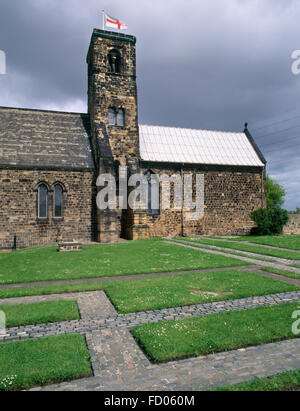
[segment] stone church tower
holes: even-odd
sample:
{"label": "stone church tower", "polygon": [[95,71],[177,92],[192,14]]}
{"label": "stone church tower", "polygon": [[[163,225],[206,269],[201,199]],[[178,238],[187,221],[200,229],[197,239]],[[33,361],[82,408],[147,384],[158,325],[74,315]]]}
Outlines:
{"label": "stone church tower", "polygon": [[[128,167],[127,175],[121,173],[121,177],[127,180],[130,174],[139,172],[139,138],[136,77],[136,40],[134,36],[94,29],[87,58],[88,68],[88,111],[90,116],[91,130],[96,166],[99,172],[118,176],[120,165],[122,171],[124,166]],[[142,217],[143,213],[130,210],[108,210],[102,211],[98,210],[98,242],[108,242],[115,241],[121,237],[131,239],[146,237],[148,233],[143,233]]]}

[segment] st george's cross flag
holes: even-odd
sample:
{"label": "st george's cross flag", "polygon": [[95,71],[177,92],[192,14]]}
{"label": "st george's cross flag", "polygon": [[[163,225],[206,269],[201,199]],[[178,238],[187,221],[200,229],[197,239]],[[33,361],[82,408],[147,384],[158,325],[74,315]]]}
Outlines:
{"label": "st george's cross flag", "polygon": [[104,12],[103,15],[104,19],[104,23],[105,27],[109,27],[121,30],[125,30],[128,29],[128,25],[125,23],[116,18],[114,18],[108,15]]}

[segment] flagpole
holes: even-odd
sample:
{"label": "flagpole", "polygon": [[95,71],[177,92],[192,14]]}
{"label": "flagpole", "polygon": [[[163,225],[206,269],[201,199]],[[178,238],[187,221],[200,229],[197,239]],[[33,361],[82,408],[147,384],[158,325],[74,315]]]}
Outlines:
{"label": "flagpole", "polygon": [[102,29],[105,30],[105,12],[106,11],[102,10]]}

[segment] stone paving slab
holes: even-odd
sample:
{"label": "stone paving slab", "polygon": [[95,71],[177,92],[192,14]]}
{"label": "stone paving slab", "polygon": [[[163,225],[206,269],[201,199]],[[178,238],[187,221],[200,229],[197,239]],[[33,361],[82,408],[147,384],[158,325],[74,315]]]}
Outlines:
{"label": "stone paving slab", "polygon": [[[93,359],[96,369],[96,375],[90,378],[43,387],[35,388],[35,391],[167,391],[206,390],[214,387],[247,381],[257,377],[269,377],[281,372],[300,369],[300,339],[285,341],[216,354],[158,365],[151,365],[142,357],[136,356],[136,348],[133,340],[120,329],[118,333],[104,335],[99,332],[94,336],[90,336],[90,344],[94,345]],[[130,340],[124,351],[120,345],[124,338]]]}
{"label": "stone paving slab", "polygon": [[254,246],[258,246],[259,247],[272,249],[282,251],[290,252],[294,252],[300,254],[300,251],[298,250],[291,249],[287,248],[283,248],[275,246],[268,245],[262,244],[254,243],[247,241],[242,241],[244,240],[238,241],[229,239],[225,237],[221,239],[221,238],[200,237],[199,237],[196,238],[201,240],[201,238],[206,239],[210,239],[214,241],[224,241],[229,242],[235,244],[242,244]]}
{"label": "stone paving slab", "polygon": [[197,245],[201,246],[214,250],[214,249],[219,250],[225,250],[225,251],[230,253],[230,252],[234,253],[234,252],[238,253],[242,255],[248,256],[251,258],[256,258],[254,257],[263,258],[269,258],[281,264],[289,265],[290,264],[295,264],[299,263],[299,260],[294,260],[277,257],[246,251],[228,248],[227,248],[223,246],[219,246],[198,242],[194,242],[186,240],[176,240],[175,243],[180,244],[180,243],[185,244],[185,243],[191,245],[197,246]]}
{"label": "stone paving slab", "polygon": [[87,334],[86,338],[88,346],[92,359],[94,375],[99,377],[108,381],[117,381],[122,382],[136,373],[142,373],[152,364],[145,356],[134,340],[128,329],[124,327],[119,327],[117,328],[105,329]]}
{"label": "stone paving slab", "polygon": [[90,354],[94,376],[89,378],[49,386],[33,388],[33,391],[122,391],[126,390],[136,391],[140,390],[151,391],[205,390],[213,387],[241,382],[257,376],[262,377],[270,376],[281,372],[300,368],[300,339],[291,340],[233,351],[161,364],[151,364],[134,340],[129,330],[138,324],[205,315],[232,310],[237,310],[281,304],[300,300],[300,291],[210,303],[128,314],[118,315],[103,291],[34,297],[23,297],[8,301],[14,303],[35,302],[62,299],[77,299],[83,318],[79,321],[75,321],[10,328],[0,340],[6,342],[53,335],[80,333],[85,336]]}
{"label": "stone paving slab", "polygon": [[[180,247],[184,247],[189,248],[207,253],[233,258],[253,264],[262,266],[267,267],[277,268],[283,270],[288,270],[300,274],[300,268],[293,267],[288,264],[299,264],[299,261],[287,260],[280,259],[282,263],[272,263],[267,261],[261,260],[256,260],[255,257],[250,257],[250,253],[245,252],[241,252],[238,250],[227,249],[228,252],[222,252],[222,249],[227,250],[224,248],[213,246],[208,246],[204,244],[197,243],[185,241],[178,241],[178,242],[166,240],[163,242],[170,244],[174,244]],[[234,254],[230,254],[234,252],[243,253],[249,255],[249,257],[245,257]],[[208,248],[198,247],[194,244],[198,244]],[[268,258],[268,256],[256,255],[263,258]],[[269,257],[275,260],[275,257]]]}
{"label": "stone paving slab", "polygon": [[300,287],[300,280],[294,278],[288,277],[281,275],[261,270],[262,267],[254,266],[252,266],[247,269],[248,273],[249,272],[260,275],[260,276],[272,278],[286,283],[295,285],[299,287]]}
{"label": "stone paving slab", "polygon": [[103,291],[94,291],[96,292],[72,293],[60,294],[56,294],[41,296],[35,296],[12,298],[4,299],[0,299],[0,307],[4,305],[27,304],[56,301],[67,301],[76,300],[78,304],[79,309],[82,319],[88,318],[91,319],[95,318],[99,319],[103,318],[107,318],[118,315],[116,311]]}
{"label": "stone paving slab", "polygon": [[77,333],[84,334],[101,329],[106,328],[121,327],[132,328],[137,325],[152,322],[186,319],[186,318],[230,311],[235,311],[265,306],[276,305],[295,301],[300,301],[300,290],[291,292],[262,296],[258,296],[233,300],[221,301],[210,303],[186,306],[126,314],[121,314],[103,318],[101,311],[98,318],[86,318],[79,320],[47,324],[32,325],[9,328],[4,335],[0,336],[0,342],[4,342],[21,340],[29,338],[38,338],[53,335]]}

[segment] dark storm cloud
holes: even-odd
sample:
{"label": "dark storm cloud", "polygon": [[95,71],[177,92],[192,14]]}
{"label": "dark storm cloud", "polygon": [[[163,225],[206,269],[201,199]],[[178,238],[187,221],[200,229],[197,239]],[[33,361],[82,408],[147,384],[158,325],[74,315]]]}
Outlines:
{"label": "dark storm cloud", "polygon": [[[300,119],[278,124],[272,128],[254,129],[264,125],[299,115],[300,77],[291,73],[291,52],[300,48],[300,3],[296,0],[209,0],[203,1],[149,0],[63,0],[2,0],[0,7],[0,48],[7,53],[7,75],[0,77],[0,104],[5,105],[64,110],[86,111],[87,76],[85,60],[92,28],[101,26],[101,8],[129,23],[129,32],[137,36],[139,108],[139,122],[143,123],[240,131],[246,120],[269,162],[269,173],[284,185],[288,193],[286,206],[291,209],[300,204],[299,191],[300,154],[299,144]],[[282,133],[277,133],[294,125],[299,127]]]}

